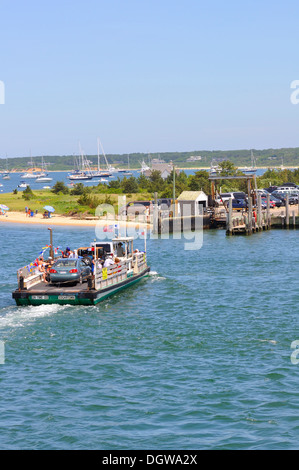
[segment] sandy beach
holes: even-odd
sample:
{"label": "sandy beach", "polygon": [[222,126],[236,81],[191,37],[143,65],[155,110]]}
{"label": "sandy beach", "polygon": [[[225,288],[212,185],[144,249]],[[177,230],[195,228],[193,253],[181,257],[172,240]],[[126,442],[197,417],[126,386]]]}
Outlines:
{"label": "sandy beach", "polygon": [[81,226],[89,227],[111,225],[117,223],[121,226],[127,225],[127,227],[131,227],[140,228],[150,227],[150,225],[145,223],[132,221],[117,221],[110,219],[96,219],[91,217],[84,219],[79,219],[58,215],[53,214],[50,218],[43,218],[43,215],[38,213],[32,217],[26,216],[25,212],[19,212],[9,211],[4,215],[0,215],[0,223],[15,223],[32,225],[37,224],[41,225],[45,225],[48,227],[60,225],[63,226],[74,226],[83,227]]}
{"label": "sandy beach", "polygon": [[[110,225],[118,223],[121,227],[123,226],[139,228],[151,228],[150,224],[142,222],[130,221],[120,221],[109,219],[98,219],[91,217],[83,219],[79,219],[72,217],[67,217],[62,215],[54,214],[49,218],[43,218],[43,215],[38,213],[31,217],[26,216],[25,212],[8,211],[5,215],[0,215],[0,223],[15,223],[33,225],[37,224],[40,225],[46,225],[47,227],[58,226],[67,226],[90,227]],[[271,209],[271,213],[275,216],[285,212],[285,206],[284,207]],[[298,204],[290,207],[290,214],[291,216],[294,210],[296,216],[299,212]]]}

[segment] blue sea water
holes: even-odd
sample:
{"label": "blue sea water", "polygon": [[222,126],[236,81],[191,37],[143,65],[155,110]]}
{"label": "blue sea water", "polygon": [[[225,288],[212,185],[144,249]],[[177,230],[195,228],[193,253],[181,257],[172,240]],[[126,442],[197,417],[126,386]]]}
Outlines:
{"label": "blue sea water", "polygon": [[[226,237],[224,230],[205,231],[202,249],[193,251],[184,250],[185,239],[147,239],[147,250],[151,272],[148,278],[95,306],[89,307],[56,306],[16,307],[10,293],[16,288],[16,270],[36,257],[41,247],[47,244],[49,233],[44,227],[17,225],[2,223],[0,227],[0,340],[5,348],[5,357],[0,366],[0,449],[162,449],[297,449],[299,430],[299,364],[291,360],[292,342],[299,339],[298,296],[299,263],[298,232],[291,230],[273,230],[248,237]],[[94,229],[56,227],[54,231],[54,245],[77,247],[95,239]],[[138,238],[134,244],[141,249],[144,242]]]}

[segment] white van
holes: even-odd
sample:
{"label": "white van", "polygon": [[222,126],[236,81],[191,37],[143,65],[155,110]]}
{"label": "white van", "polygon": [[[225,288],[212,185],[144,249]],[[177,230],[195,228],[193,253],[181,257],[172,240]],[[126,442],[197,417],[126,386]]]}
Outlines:
{"label": "white van", "polygon": [[220,204],[229,201],[229,199],[246,199],[247,195],[243,192],[232,192],[228,193],[222,193],[216,197],[216,203]]}
{"label": "white van", "polygon": [[281,194],[299,194],[299,190],[297,188],[291,187],[282,187],[284,188],[279,188],[275,190],[276,193]]}

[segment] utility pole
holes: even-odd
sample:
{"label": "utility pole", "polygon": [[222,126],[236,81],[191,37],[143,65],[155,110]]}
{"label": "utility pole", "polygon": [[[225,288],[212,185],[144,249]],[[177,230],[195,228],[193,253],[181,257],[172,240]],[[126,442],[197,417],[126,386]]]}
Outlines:
{"label": "utility pole", "polygon": [[50,255],[54,261],[54,255],[53,244],[53,240],[52,229],[50,228],[47,229],[50,231]]}
{"label": "utility pole", "polygon": [[173,163],[173,213],[174,217],[176,216],[176,212],[175,199],[175,166]]}

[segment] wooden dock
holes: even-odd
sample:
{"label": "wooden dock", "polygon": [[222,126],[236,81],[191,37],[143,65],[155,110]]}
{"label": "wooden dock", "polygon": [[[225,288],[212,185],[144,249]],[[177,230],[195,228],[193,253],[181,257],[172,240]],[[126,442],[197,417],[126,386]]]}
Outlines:
{"label": "wooden dock", "polygon": [[267,203],[267,208],[262,211],[261,201],[261,197],[258,195],[257,207],[253,208],[252,205],[252,199],[249,197],[248,211],[236,216],[233,212],[232,207],[232,201],[230,198],[227,216],[226,227],[226,235],[237,235],[241,234],[250,235],[255,233],[273,228],[281,228],[285,229],[292,228],[299,228],[299,204],[297,210],[297,216],[294,209],[291,214],[287,197],[285,209],[281,211],[280,215],[273,215],[270,211],[270,200],[268,194]]}

